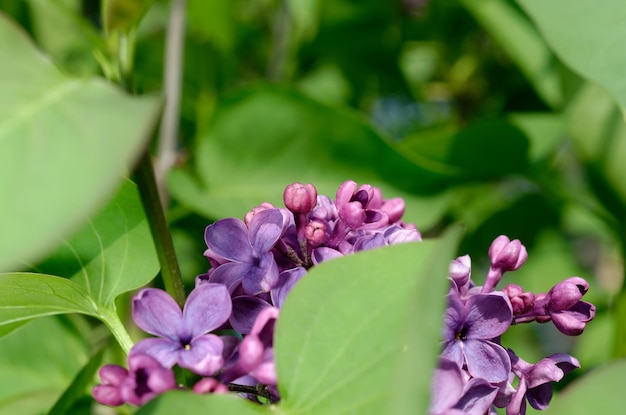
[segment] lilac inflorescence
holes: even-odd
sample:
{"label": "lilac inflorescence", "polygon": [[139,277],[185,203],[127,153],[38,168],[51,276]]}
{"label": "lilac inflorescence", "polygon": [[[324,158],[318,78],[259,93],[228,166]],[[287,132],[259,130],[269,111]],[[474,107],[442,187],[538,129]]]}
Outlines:
{"label": "lilac inflorescence", "polygon": [[501,343],[501,335],[513,325],[532,322],[546,323],[551,321],[558,330],[567,335],[574,336],[582,333],[586,325],[595,315],[595,306],[581,300],[589,287],[588,283],[580,277],[571,277],[557,284],[546,293],[525,292],[520,285],[510,284],[499,290],[495,289],[505,272],[517,270],[524,264],[528,256],[526,249],[517,239],[512,241],[505,236],[500,236],[493,241],[489,250],[490,266],[483,286],[476,286],[471,279],[471,261],[468,255],[457,258],[449,266],[449,277],[451,282],[443,330],[443,349],[438,366],[432,380],[430,415],[470,414],[475,415],[495,414],[495,407],[506,408],[506,415],[524,415],[528,404],[539,411],[547,408],[552,397],[552,382],[560,381],[564,375],[581,366],[573,356],[562,353],[551,355],[534,364],[524,361],[509,348],[504,348]]}
{"label": "lilac inflorescence", "polygon": [[[405,206],[402,198],[383,199],[380,189],[346,180],[339,188],[334,199],[319,194],[312,184],[292,183],[283,193],[284,208],[263,203],[246,214],[243,219],[229,218],[220,220],[208,226],[204,235],[207,248],[204,254],[211,266],[207,273],[198,276],[182,310],[170,295],[159,289],[143,288],[132,299],[132,315],[137,327],[154,336],[141,340],[129,351],[128,368],[107,364],[99,372],[101,383],[94,388],[93,395],[98,402],[112,406],[127,404],[140,406],[167,390],[188,388],[198,394],[218,394],[232,391],[257,402],[278,402],[280,398],[274,360],[274,331],[283,304],[293,287],[317,264],[356,252],[394,244],[422,240],[416,227],[402,221]],[[511,326],[522,323],[551,321],[565,335],[579,335],[595,314],[595,307],[581,299],[590,287],[584,279],[574,276],[557,284],[546,293],[526,292],[520,285],[510,284],[496,291],[504,273],[517,270],[527,261],[528,253],[520,241],[498,236],[489,248],[490,267],[482,286],[475,285],[471,277],[471,259],[467,254],[451,262],[448,276],[451,281],[444,318],[440,363],[433,376],[430,415],[472,414],[481,415],[495,413],[495,407],[506,408],[507,415],[524,415],[528,404],[536,409],[546,409],[552,396],[552,384],[580,365],[576,359],[566,354],[555,354],[530,365],[501,344],[501,337]]]}
{"label": "lilac inflorescence", "polygon": [[[116,406],[124,404],[141,405],[161,393],[182,387],[174,381],[174,367],[183,368],[192,375],[186,376],[186,383],[195,382],[191,388],[196,393],[226,393],[231,385],[244,396],[256,400],[260,396],[271,403],[279,400],[273,350],[274,328],[284,301],[290,291],[309,269],[319,263],[356,252],[382,246],[422,240],[415,226],[401,222],[405,202],[399,198],[385,200],[379,188],[347,181],[339,187],[334,200],[318,193],[312,184],[294,183],[286,187],[283,195],[284,209],[265,202],[246,214],[244,219],[226,218],[212,224],[205,229],[206,256],[211,266],[208,272],[196,277],[196,287],[190,294],[183,309],[164,291],[152,288],[141,289],[133,298],[133,318],[138,327],[154,336],[139,341],[129,352],[129,370],[115,365],[107,365],[100,370],[101,384],[94,388],[94,398],[102,404]],[[218,329],[233,330],[235,335],[218,336],[210,332]]]}

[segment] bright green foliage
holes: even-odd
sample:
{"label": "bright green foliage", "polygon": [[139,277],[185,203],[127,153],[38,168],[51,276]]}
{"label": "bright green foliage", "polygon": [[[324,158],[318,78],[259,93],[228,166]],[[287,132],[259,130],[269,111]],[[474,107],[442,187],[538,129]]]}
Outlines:
{"label": "bright green foliage", "polygon": [[[148,97],[130,97],[111,85],[96,79],[86,80],[68,78],[40,53],[17,26],[4,15],[0,15],[0,90],[0,198],[0,270],[16,269],[16,259],[40,259],[59,243],[59,237],[73,230],[110,196],[147,138],[155,120],[158,100]],[[103,111],[103,106],[112,109]]]}

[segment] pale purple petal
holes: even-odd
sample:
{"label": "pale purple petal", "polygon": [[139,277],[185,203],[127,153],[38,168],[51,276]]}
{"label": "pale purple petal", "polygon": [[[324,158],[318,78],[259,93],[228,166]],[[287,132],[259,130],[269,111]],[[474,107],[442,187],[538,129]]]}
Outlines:
{"label": "pale purple petal", "polygon": [[482,415],[486,413],[492,404],[498,391],[498,387],[492,385],[483,379],[472,378],[468,383],[463,395],[454,407],[463,411],[464,414],[469,415]]}
{"label": "pale purple petal", "polygon": [[479,294],[471,296],[466,302],[467,314],[465,326],[467,329],[467,337],[474,339],[490,339],[499,336],[506,331],[509,327],[513,318],[511,306],[506,297],[500,293],[491,293],[489,294]]}
{"label": "pale purple petal", "polygon": [[447,359],[441,359],[438,367],[436,368],[432,378],[431,391],[431,406],[429,412],[439,414],[454,406],[462,395],[465,383],[462,377],[461,370],[456,363]]}
{"label": "pale purple petal", "polygon": [[222,354],[223,348],[223,343],[220,337],[211,334],[201,336],[197,337],[191,341],[189,348],[182,351],[179,355],[178,364],[182,367],[187,368],[200,375],[207,376],[212,375],[222,368],[224,362]]}
{"label": "pale purple petal", "polygon": [[507,380],[511,367],[510,359],[504,348],[494,343],[488,341],[468,339],[463,343],[468,371],[473,377],[482,378],[491,383],[497,383]]}
{"label": "pale purple petal", "polygon": [[246,294],[253,295],[270,291],[275,286],[278,281],[279,272],[278,267],[272,254],[268,252],[260,257],[258,260],[259,261],[257,266],[249,268],[249,272],[243,279],[242,285],[243,289]]}
{"label": "pale purple petal", "polygon": [[317,265],[328,260],[344,256],[342,253],[334,249],[327,247],[320,247],[313,250],[312,254],[312,258],[314,265]]}
{"label": "pale purple petal", "polygon": [[162,290],[153,288],[146,288],[141,290],[133,297],[132,304],[132,313],[133,319],[139,328],[148,333],[158,336],[167,338],[176,343],[179,339],[179,329],[182,318],[182,312],[179,306],[176,302],[169,294]]}
{"label": "pale purple petal", "polygon": [[208,226],[205,232],[205,240],[208,247],[219,256],[232,261],[241,262],[250,262],[252,255],[252,249],[248,237],[248,230],[244,223],[240,220],[235,218],[227,218],[218,221]]}
{"label": "pale purple petal", "polygon": [[447,359],[456,363],[459,368],[463,367],[465,360],[465,355],[464,357],[462,342],[453,340],[446,343],[446,345],[441,354],[441,358]]}
{"label": "pale purple petal", "polygon": [[267,209],[256,214],[251,221],[249,228],[250,236],[249,238],[253,248],[257,254],[260,254],[271,250],[281,236],[283,229],[283,216],[279,209]]}
{"label": "pale purple petal", "polygon": [[177,362],[179,353],[184,348],[180,343],[161,338],[148,338],[140,341],[134,345],[129,354],[129,363],[130,361],[130,357],[138,355],[147,355],[153,358],[166,368],[171,368]]}
{"label": "pale purple petal", "polygon": [[211,283],[219,284],[223,284],[227,286],[230,292],[233,292],[250,271],[251,267],[252,266],[247,263],[230,262],[223,264],[216,268],[210,273],[208,281]]}
{"label": "pale purple petal", "polygon": [[229,319],[230,323],[234,330],[242,334],[249,334],[254,323],[258,315],[262,310],[271,306],[272,305],[260,298],[253,296],[239,296],[232,299],[232,313]]}
{"label": "pale purple petal", "polygon": [[186,301],[183,312],[182,332],[181,337],[190,339],[202,334],[212,331],[219,327],[228,320],[232,308],[230,295],[226,287],[220,284],[209,284],[201,284],[192,291]]}
{"label": "pale purple petal", "polygon": [[448,304],[444,317],[443,333],[442,334],[443,340],[448,341],[455,340],[456,334],[463,329],[463,327],[465,320],[465,307],[457,292],[452,292],[447,296]]}
{"label": "pale purple petal", "polygon": [[275,307],[281,308],[285,300],[287,295],[295,285],[307,272],[304,267],[298,267],[282,272],[279,276],[279,282],[277,286],[272,289],[270,293],[272,302]]}
{"label": "pale purple petal", "polygon": [[122,396],[120,387],[104,384],[99,384],[94,387],[92,391],[93,396],[96,401],[101,404],[111,406],[119,406],[124,404],[125,400]]}

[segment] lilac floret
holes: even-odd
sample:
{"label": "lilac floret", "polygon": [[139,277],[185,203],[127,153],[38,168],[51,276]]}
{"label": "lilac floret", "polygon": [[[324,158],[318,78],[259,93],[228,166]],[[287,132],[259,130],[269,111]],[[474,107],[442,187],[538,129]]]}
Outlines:
{"label": "lilac floret", "polygon": [[152,288],[142,289],[133,299],[133,320],[143,330],[158,337],[145,339],[136,344],[131,350],[130,355],[146,354],[158,360],[163,366],[170,368],[176,364],[182,367],[187,368],[200,375],[212,375],[222,367],[223,361],[222,355],[223,343],[220,337],[207,333],[221,326],[228,318],[231,313],[231,298],[225,286],[218,284],[206,284],[196,287],[190,294],[182,311],[170,295],[161,290]]}

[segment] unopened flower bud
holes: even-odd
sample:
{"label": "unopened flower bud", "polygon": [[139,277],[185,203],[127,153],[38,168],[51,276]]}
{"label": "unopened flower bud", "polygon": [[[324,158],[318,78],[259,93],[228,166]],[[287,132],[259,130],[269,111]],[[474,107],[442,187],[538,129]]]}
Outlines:
{"label": "unopened flower bud", "polygon": [[559,311],[566,310],[573,306],[580,301],[582,297],[587,291],[589,287],[588,283],[583,278],[577,277],[572,277],[560,282],[553,287],[551,289],[548,294],[549,298],[550,311]]}
{"label": "unopened flower bud", "polygon": [[304,234],[307,241],[312,247],[317,247],[323,244],[328,239],[327,230],[326,224],[320,221],[310,221],[306,226],[304,230]]}
{"label": "unopened flower bud", "polygon": [[528,256],[526,248],[517,239],[510,241],[508,237],[501,235],[494,240],[489,249],[489,255],[491,262],[493,268],[498,268],[503,272],[516,270],[524,264]]}
{"label": "unopened flower bud", "polygon": [[389,222],[391,224],[399,221],[402,217],[404,213],[405,209],[405,201],[401,198],[391,198],[393,199],[386,200],[383,204],[381,210],[387,213]]}
{"label": "unopened flower bud", "polygon": [[239,348],[239,363],[244,371],[249,371],[258,366],[262,360],[264,352],[264,346],[263,344],[257,335],[247,335],[243,339]]}
{"label": "unopened flower bud", "polygon": [[458,291],[467,291],[471,274],[471,259],[469,255],[466,255],[459,257],[450,263],[449,268],[449,277],[453,280],[457,287]]}
{"label": "unopened flower bud", "polygon": [[207,394],[211,393],[216,394],[224,394],[229,392],[228,387],[214,378],[203,378],[196,383],[193,388],[193,392],[197,394]]}
{"label": "unopened flower bud", "polygon": [[366,213],[362,206],[360,202],[350,202],[345,204],[340,208],[339,212],[339,216],[346,224],[349,228],[356,229],[360,227],[364,222],[366,218]]}
{"label": "unopened flower bud", "polygon": [[502,290],[506,294],[510,301],[512,306],[514,315],[519,315],[524,314],[532,310],[535,302],[535,295],[531,292],[524,292],[521,286],[514,284],[509,284]]}
{"label": "unopened flower bud", "polygon": [[296,182],[286,187],[283,196],[283,198],[286,208],[295,213],[308,213],[314,208],[317,202],[317,191],[314,185],[310,184],[304,184]]}

